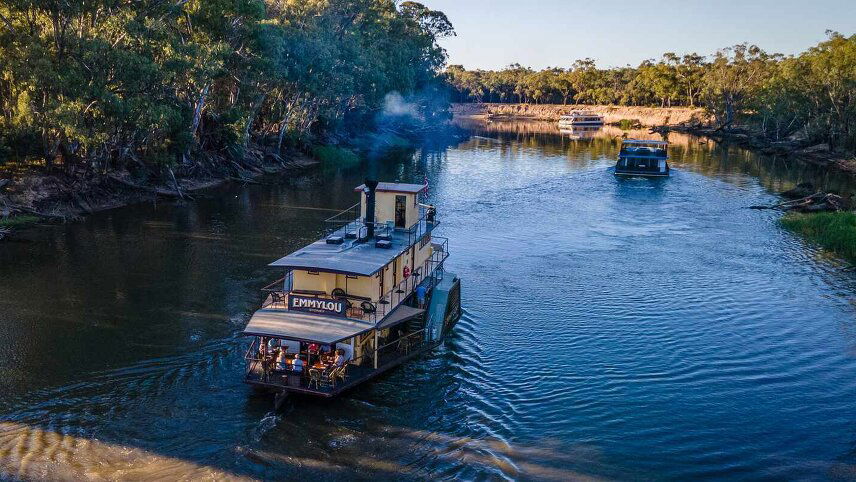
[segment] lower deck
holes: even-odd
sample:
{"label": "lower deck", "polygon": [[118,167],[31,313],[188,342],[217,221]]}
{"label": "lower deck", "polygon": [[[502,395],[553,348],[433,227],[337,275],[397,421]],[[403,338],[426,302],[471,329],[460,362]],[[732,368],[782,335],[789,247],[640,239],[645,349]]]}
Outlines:
{"label": "lower deck", "polygon": [[368,357],[345,364],[343,377],[335,376],[331,368],[314,365],[300,372],[273,370],[265,362],[252,363],[246,374],[245,383],[264,388],[281,391],[285,391],[325,397],[333,397],[344,391],[383,373],[388,370],[433,347],[437,343],[431,343],[421,340],[417,342],[398,343],[379,351],[377,368],[375,368],[374,360]]}

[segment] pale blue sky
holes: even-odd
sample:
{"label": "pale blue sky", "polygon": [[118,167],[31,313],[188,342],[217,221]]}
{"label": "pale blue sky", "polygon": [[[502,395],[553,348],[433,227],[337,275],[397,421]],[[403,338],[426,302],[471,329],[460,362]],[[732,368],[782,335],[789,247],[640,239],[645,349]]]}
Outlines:
{"label": "pale blue sky", "polygon": [[768,51],[789,54],[798,53],[826,38],[825,32],[828,28],[849,35],[856,33],[856,0],[720,0],[650,0],[642,2],[623,0],[600,1],[556,0],[421,0],[426,6],[444,11],[456,27],[458,37],[443,41],[450,55],[450,62],[470,68],[496,69],[515,62],[536,68],[551,66],[568,66],[577,58],[593,57],[601,67],[635,65],[648,58],[658,58],[665,52],[710,54],[719,48],[744,42],[754,43]]}

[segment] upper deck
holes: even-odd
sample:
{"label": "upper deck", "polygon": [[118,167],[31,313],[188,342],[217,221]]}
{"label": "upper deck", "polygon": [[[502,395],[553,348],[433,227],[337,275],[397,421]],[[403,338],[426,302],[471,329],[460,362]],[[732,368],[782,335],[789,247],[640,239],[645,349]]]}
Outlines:
{"label": "upper deck", "polygon": [[665,141],[647,140],[627,139],[622,142],[619,158],[642,158],[665,159],[669,156],[667,149],[669,144]]}
{"label": "upper deck", "polygon": [[[428,209],[421,207],[417,208],[418,217],[412,225],[405,229],[401,229],[386,223],[374,223],[375,239],[366,239],[368,225],[364,217],[344,221],[343,225],[334,218],[355,214],[356,205],[326,221],[334,226],[327,236],[272,263],[268,266],[292,269],[303,269],[364,276],[373,276],[440,224],[435,219],[429,220]],[[388,241],[383,247],[377,247],[377,241]]]}
{"label": "upper deck", "polygon": [[572,111],[571,113],[561,116],[559,122],[562,123],[582,123],[603,122],[603,117],[596,112],[588,111]]}
{"label": "upper deck", "polygon": [[434,207],[419,204],[418,196],[427,186],[411,184],[381,183],[372,191],[360,186],[356,189],[363,193],[360,203],[326,220],[329,227],[327,236],[270,264],[285,270],[285,277],[264,288],[266,298],[260,311],[253,316],[244,334],[281,337],[325,343],[348,338],[387,322],[418,315],[403,305],[420,285],[430,290],[448,255],[448,240],[432,237],[432,230],[439,225]]}

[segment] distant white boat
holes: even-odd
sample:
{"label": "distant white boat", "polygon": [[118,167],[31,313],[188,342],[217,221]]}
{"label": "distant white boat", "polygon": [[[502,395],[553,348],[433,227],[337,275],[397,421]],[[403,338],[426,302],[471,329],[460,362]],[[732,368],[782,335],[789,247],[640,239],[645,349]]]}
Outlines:
{"label": "distant white boat", "polygon": [[604,125],[604,117],[594,112],[586,111],[572,111],[570,114],[561,116],[558,123],[560,127],[579,126],[589,125],[587,126]]}
{"label": "distant white boat", "polygon": [[595,137],[597,133],[601,131],[603,127],[602,125],[588,124],[581,125],[576,125],[570,126],[564,125],[560,125],[559,132],[564,136],[572,140],[577,140],[590,139]]}

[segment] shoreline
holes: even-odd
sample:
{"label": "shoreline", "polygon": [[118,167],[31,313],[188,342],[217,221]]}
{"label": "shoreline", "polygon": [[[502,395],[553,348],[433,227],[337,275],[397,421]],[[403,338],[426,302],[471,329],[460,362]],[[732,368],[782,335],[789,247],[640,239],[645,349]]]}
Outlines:
{"label": "shoreline", "polygon": [[455,116],[481,118],[488,120],[513,120],[558,121],[561,116],[576,110],[586,110],[595,112],[603,116],[606,124],[617,124],[623,120],[637,121],[641,126],[648,127],[694,123],[704,124],[710,121],[709,115],[702,108],[678,107],[647,107],[600,105],[520,104],[499,104],[495,103],[469,104],[456,103],[451,105],[451,111]]}
{"label": "shoreline", "polygon": [[372,131],[347,142],[333,136],[330,143],[317,145],[311,154],[292,148],[281,154],[271,153],[263,144],[251,144],[240,159],[229,158],[210,153],[201,153],[199,159],[187,159],[185,164],[164,167],[159,177],[155,172],[143,170],[143,180],[135,180],[129,170],[121,169],[97,172],[90,167],[81,172],[73,166],[59,166],[51,170],[20,164],[0,169],[0,240],[25,227],[42,222],[71,222],[95,213],[146,202],[153,202],[159,198],[179,200],[193,200],[195,193],[230,183],[258,184],[257,179],[262,176],[289,173],[300,173],[323,164],[349,165],[367,155],[377,155],[382,151],[413,147],[429,132],[442,137],[446,142],[461,141],[464,136],[449,121],[437,126],[389,126],[385,129]]}
{"label": "shoreline", "polygon": [[847,158],[845,155],[831,151],[827,145],[821,144],[807,146],[795,141],[772,142],[755,133],[748,129],[740,128],[735,128],[728,130],[721,130],[710,127],[698,125],[665,125],[653,127],[652,131],[664,134],[675,132],[693,135],[733,144],[766,155],[781,156],[828,169],[832,171],[848,175],[856,180],[856,157]]}
{"label": "shoreline", "polygon": [[712,118],[702,108],[674,107],[641,107],[597,105],[521,104],[473,103],[453,103],[451,110],[456,117],[479,119],[489,121],[558,121],[559,117],[573,110],[590,110],[604,116],[605,125],[618,125],[621,120],[637,120],[640,125],[658,133],[678,132],[730,143],[768,155],[784,156],[846,174],[856,178],[856,158],[831,151],[823,144],[808,146],[795,141],[771,142],[748,129],[738,127],[725,131],[711,127]]}
{"label": "shoreline", "polygon": [[142,203],[155,201],[159,198],[178,200],[194,200],[194,194],[233,182],[254,184],[259,177],[290,172],[301,172],[316,166],[321,163],[304,154],[295,152],[284,156],[266,156],[254,162],[246,158],[241,166],[236,163],[232,170],[203,176],[180,175],[158,183],[135,183],[126,172],[116,171],[101,175],[94,181],[82,175],[77,176],[63,172],[26,171],[13,178],[0,180],[0,241],[13,234],[16,230],[42,222],[73,222],[91,214]]}

